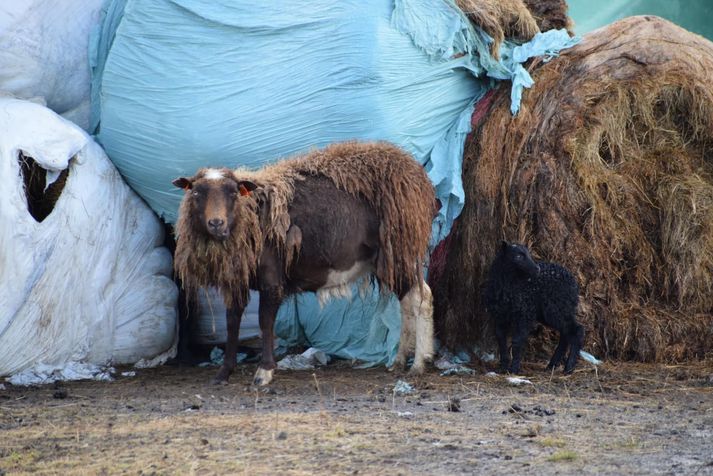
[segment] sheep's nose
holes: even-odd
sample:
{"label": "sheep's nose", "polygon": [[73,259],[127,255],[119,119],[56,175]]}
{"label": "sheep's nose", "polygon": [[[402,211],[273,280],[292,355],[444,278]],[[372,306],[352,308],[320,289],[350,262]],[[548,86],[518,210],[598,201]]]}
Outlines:
{"label": "sheep's nose", "polygon": [[217,228],[215,229],[222,227],[225,223],[223,219],[217,218],[213,218],[208,221],[209,226],[212,228]]}

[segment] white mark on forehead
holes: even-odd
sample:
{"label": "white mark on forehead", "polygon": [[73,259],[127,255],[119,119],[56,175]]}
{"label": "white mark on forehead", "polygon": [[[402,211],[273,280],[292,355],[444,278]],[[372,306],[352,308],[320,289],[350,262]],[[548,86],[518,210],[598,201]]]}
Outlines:
{"label": "white mark on forehead", "polygon": [[216,169],[210,168],[212,169],[207,169],[205,173],[205,179],[210,180],[220,180],[224,178],[225,178],[223,172],[223,171]]}

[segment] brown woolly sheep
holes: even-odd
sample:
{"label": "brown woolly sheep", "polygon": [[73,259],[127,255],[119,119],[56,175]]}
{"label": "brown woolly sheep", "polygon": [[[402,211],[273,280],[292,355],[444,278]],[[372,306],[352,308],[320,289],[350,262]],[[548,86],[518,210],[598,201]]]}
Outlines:
{"label": "brown woolly sheep", "polygon": [[415,347],[415,361],[410,371],[421,374],[432,355],[432,299],[430,289],[423,280],[422,273],[436,200],[433,187],[424,170],[410,155],[391,144],[346,142],[256,170],[200,169],[193,178],[178,178],[172,183],[186,191],[178,213],[175,267],[188,292],[195,294],[200,287],[215,286],[221,290],[227,309],[226,317],[228,334],[224,362],[213,382],[225,383],[234,369],[240,322],[251,288],[260,292],[259,315],[262,337],[262,358],[254,379],[256,385],[268,385],[276,366],[273,355],[274,323],[277,311],[286,296],[303,291],[317,292],[321,300],[350,291],[348,285],[368,276],[378,283],[382,295],[392,291],[400,299],[402,314],[401,338],[395,366],[404,367],[409,349]]}

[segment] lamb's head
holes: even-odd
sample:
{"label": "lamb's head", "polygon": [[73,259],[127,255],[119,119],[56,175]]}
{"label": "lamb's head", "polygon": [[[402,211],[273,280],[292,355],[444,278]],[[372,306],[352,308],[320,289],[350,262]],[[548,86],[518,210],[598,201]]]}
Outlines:
{"label": "lamb's head", "polygon": [[212,239],[223,241],[229,237],[235,226],[238,209],[241,205],[241,200],[256,188],[255,184],[249,181],[236,179],[230,169],[202,168],[192,178],[182,177],[172,181],[175,186],[185,190],[183,213],[187,213],[192,227]]}
{"label": "lamb's head", "polygon": [[532,258],[527,247],[521,244],[502,241],[501,245],[500,254],[503,260],[510,266],[519,272],[519,273],[528,277],[536,277],[539,273],[539,267]]}

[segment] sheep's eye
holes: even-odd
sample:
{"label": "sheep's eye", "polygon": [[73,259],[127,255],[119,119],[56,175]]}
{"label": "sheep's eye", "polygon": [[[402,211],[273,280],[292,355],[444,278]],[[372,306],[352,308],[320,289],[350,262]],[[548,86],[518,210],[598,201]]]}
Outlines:
{"label": "sheep's eye", "polygon": [[194,190],[192,192],[192,196],[197,197],[201,194],[198,191]]}
{"label": "sheep's eye", "polygon": [[523,259],[523,255],[521,254],[517,254],[515,257],[516,260],[521,260]]}

